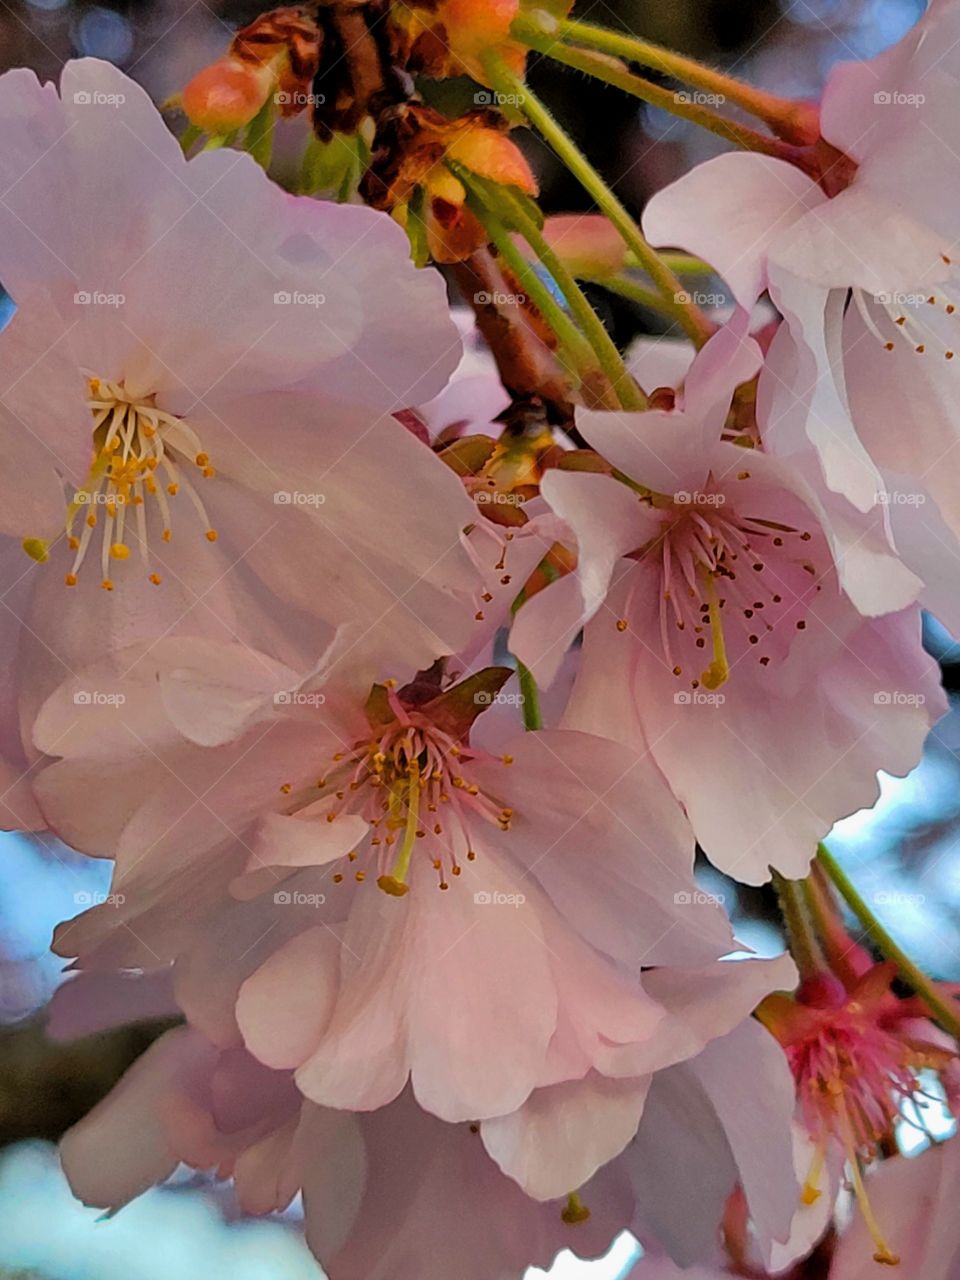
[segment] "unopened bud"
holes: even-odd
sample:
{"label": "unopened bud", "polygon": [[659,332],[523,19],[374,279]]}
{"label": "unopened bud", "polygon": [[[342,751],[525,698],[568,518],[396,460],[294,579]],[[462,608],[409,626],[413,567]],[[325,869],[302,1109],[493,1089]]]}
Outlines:
{"label": "unopened bud", "polygon": [[274,85],[274,74],[269,67],[254,65],[226,56],[200,71],[183,90],[182,103],[184,111],[194,126],[211,135],[227,134],[249,123],[264,105]]}

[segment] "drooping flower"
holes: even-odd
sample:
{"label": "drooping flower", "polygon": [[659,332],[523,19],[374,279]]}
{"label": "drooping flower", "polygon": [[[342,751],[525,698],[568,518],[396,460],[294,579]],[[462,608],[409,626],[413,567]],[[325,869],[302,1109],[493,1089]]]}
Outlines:
{"label": "drooping flower", "polygon": [[825,1167],[832,1153],[839,1151],[846,1160],[864,1221],[874,1241],[876,1263],[892,1265],[899,1260],[886,1241],[884,1232],[868,1197],[861,1166],[872,1162],[892,1140],[903,1106],[923,1090],[918,1075],[922,1069],[945,1069],[957,1059],[954,1047],[944,1044],[931,1022],[924,1028],[921,1000],[901,1001],[890,990],[896,966],[887,963],[868,966],[859,976],[845,982],[828,970],[804,980],[794,999],[776,993],[762,1004],[759,1015],[784,1046],[796,1083],[799,1110],[815,1148],[804,1191],[812,1201],[821,1193]]}
{"label": "drooping flower", "polygon": [[933,663],[922,652],[918,611],[908,607],[919,584],[869,525],[852,531],[833,519],[803,476],[760,449],[739,447],[728,439],[724,427],[735,389],[755,374],[761,358],[741,315],[712,339],[694,361],[673,407],[636,414],[584,411],[577,416],[581,432],[607,463],[607,473],[553,469],[542,479],[543,496],[576,533],[578,568],[518,611],[510,646],[539,679],[548,681],[579,630],[586,624],[578,678],[565,724],[639,746],[646,743],[686,810],[706,854],[731,875],[754,884],[767,878],[771,864],[789,875],[802,876],[817,843],[835,820],[875,798],[877,768],[905,773],[916,764],[927,729],[944,706]]}
{"label": "drooping flower", "polygon": [[[33,704],[64,676],[120,644],[149,643],[171,628],[226,638],[245,635],[289,658],[322,648],[323,627],[351,619],[368,642],[388,635],[392,655],[411,672],[461,645],[470,635],[476,577],[459,540],[474,511],[457,480],[391,416],[394,410],[439,393],[461,350],[439,280],[410,266],[405,238],[387,217],[368,210],[293,198],[271,184],[248,156],[216,150],[187,162],[143,90],[108,64],[87,60],[66,65],[60,93],[21,70],[0,80],[0,171],[7,194],[0,215],[0,275],[19,307],[0,339],[0,433],[16,486],[0,512],[1,534],[22,544],[22,600],[2,625],[26,624],[31,651],[26,701]],[[105,202],[98,160],[111,156],[111,199]]]}

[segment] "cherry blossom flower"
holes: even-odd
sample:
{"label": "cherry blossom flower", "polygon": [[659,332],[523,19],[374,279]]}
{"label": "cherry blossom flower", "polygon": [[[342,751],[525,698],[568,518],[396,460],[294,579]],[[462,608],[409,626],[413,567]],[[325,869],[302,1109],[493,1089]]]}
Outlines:
{"label": "cherry blossom flower", "polygon": [[[394,409],[439,394],[461,351],[438,278],[410,266],[404,234],[383,214],[290,197],[269,181],[248,155],[210,151],[188,162],[142,89],[107,63],[85,60],[65,66],[60,94],[22,70],[0,79],[0,174],[7,194],[0,215],[0,275],[19,307],[0,339],[0,432],[17,487],[3,506],[1,533],[28,551],[13,581],[25,594],[2,625],[24,622],[32,659],[18,676],[32,705],[61,678],[121,644],[149,643],[172,628],[224,638],[250,636],[285,658],[322,648],[325,626],[352,619],[371,639],[387,635],[395,661],[413,671],[469,638],[476,588],[474,569],[458,541],[474,510],[454,477],[391,416]],[[105,204],[98,158],[110,154],[112,199]]]}
{"label": "cherry blossom flower", "polygon": [[[419,1102],[446,1120],[481,1119],[517,1108],[536,1086],[599,1072],[636,1076],[666,1010],[637,981],[642,965],[703,965],[731,949],[724,913],[695,890],[690,831],[652,762],[613,743],[575,732],[524,734],[492,751],[475,745],[471,725],[500,696],[507,671],[480,671],[450,686],[437,668],[400,690],[381,684],[364,696],[335,680],[336,650],[318,674],[294,685],[289,671],[216,646],[171,640],[157,645],[124,682],[94,671],[59,689],[38,718],[38,746],[63,758],[43,771],[35,787],[50,827],[79,849],[116,856],[115,903],[63,927],[56,946],[93,968],[154,967],[180,956],[181,1000],[191,1018],[216,1038],[200,1004],[228,1037],[240,1038],[270,1066],[296,1067],[302,1091],[323,1105],[365,1110],[391,1102],[411,1079]],[[106,766],[126,793],[80,809],[74,798]],[[313,975],[301,1011],[272,993],[306,971]],[[74,692],[95,682],[105,697],[78,715]],[[308,924],[295,908],[305,894]]]}
{"label": "cherry blossom flower", "polygon": [[585,1191],[594,1206],[587,1218],[572,1220],[563,1201],[546,1204],[530,1199],[487,1158],[475,1124],[448,1125],[424,1113],[406,1093],[383,1111],[361,1116],[320,1108],[299,1098],[290,1073],[268,1070],[242,1049],[222,1051],[188,1027],[168,1032],[131,1069],[112,1093],[64,1137],[62,1161],[75,1193],[86,1203],[114,1211],[153,1184],[164,1180],[180,1163],[232,1179],[242,1210],[257,1215],[284,1210],[299,1191],[303,1195],[305,1239],[332,1280],[446,1280],[454,1274],[467,1280],[487,1280],[490,1275],[519,1280],[529,1265],[549,1266],[558,1252],[568,1247],[584,1258],[602,1255],[630,1217],[630,1193],[624,1179],[614,1171],[601,1173]]}
{"label": "cherry blossom flower", "polygon": [[840,63],[831,73],[821,102],[824,174],[821,184],[782,160],[754,154],[725,154],[699,166],[653,198],[644,216],[645,230],[655,244],[678,243],[707,257],[746,307],[767,287],[786,320],[762,377],[777,417],[795,419],[817,448],[827,485],[863,511],[881,502],[890,508],[902,557],[929,585],[924,601],[953,629],[960,627],[955,593],[943,587],[942,564],[945,544],[956,554],[960,524],[955,469],[958,452],[958,277],[953,252],[958,230],[949,193],[952,171],[943,154],[955,149],[956,7],[935,2],[900,42],[871,61]]}
{"label": "cherry blossom flower", "polygon": [[863,1220],[873,1240],[876,1262],[891,1265],[898,1261],[869,1197],[860,1165],[875,1160],[892,1138],[904,1105],[922,1091],[918,1073],[923,1069],[948,1069],[956,1060],[956,1048],[926,1017],[922,999],[900,1000],[889,990],[896,972],[894,964],[857,964],[844,979],[826,970],[802,982],[795,999],[776,993],[763,1002],[759,1015],[784,1046],[796,1083],[799,1111],[814,1147],[805,1183],[805,1197],[812,1201],[820,1195],[838,1151],[846,1160]]}
{"label": "cherry blossom flower", "polygon": [[[828,512],[803,476],[759,449],[744,449],[721,437],[734,389],[757,372],[761,353],[744,335],[742,315],[713,338],[692,364],[675,407],[631,414],[590,411],[577,415],[581,432],[626,483],[606,473],[552,470],[543,479],[543,496],[576,533],[579,568],[519,611],[510,646],[539,679],[549,680],[570,642],[586,621],[580,668],[566,724],[634,745],[647,744],[694,824],[698,840],[716,865],[750,884],[766,880],[771,865],[789,875],[802,875],[818,842],[836,819],[874,800],[878,768],[904,774],[916,764],[927,730],[944,707],[934,664],[921,650],[919,611],[908,607],[918,584],[880,540],[861,528],[858,541]],[[858,570],[841,578],[841,564]]]}

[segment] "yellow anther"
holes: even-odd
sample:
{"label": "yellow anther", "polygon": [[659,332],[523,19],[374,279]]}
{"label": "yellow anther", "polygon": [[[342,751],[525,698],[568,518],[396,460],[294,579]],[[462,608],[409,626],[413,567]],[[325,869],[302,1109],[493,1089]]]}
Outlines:
{"label": "yellow anther", "polygon": [[122,561],[129,558],[130,550],[128,546],[120,542],[112,543],[110,554],[113,559]]}
{"label": "yellow anther", "polygon": [[22,548],[27,555],[33,560],[38,563],[46,563],[49,558],[49,546],[46,540],[38,538],[25,538],[22,542]]}
{"label": "yellow anther", "polygon": [[569,1225],[576,1225],[588,1220],[591,1216],[589,1208],[583,1204],[578,1194],[574,1192],[568,1196],[567,1204],[561,1212],[562,1221]]}
{"label": "yellow anther", "polygon": [[[391,875],[383,875],[378,878],[377,883],[378,887],[384,892],[391,896],[398,897],[405,896],[409,891],[409,885]],[[358,873],[358,880],[362,875],[364,873]]]}

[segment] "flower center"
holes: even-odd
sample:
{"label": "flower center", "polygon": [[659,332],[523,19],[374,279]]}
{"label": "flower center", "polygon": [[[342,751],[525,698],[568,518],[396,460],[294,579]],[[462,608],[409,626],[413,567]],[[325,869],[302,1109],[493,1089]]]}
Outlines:
{"label": "flower center", "polygon": [[[77,490],[67,509],[66,525],[69,547],[76,553],[73,566],[65,578],[66,586],[76,586],[81,568],[100,527],[100,563],[103,589],[113,590],[114,584],[110,574],[110,563],[127,561],[131,551],[127,540],[132,528],[139,545],[142,562],[149,570],[147,499],[154,501],[162,524],[162,541],[171,541],[171,502],[181,491],[188,496],[203,525],[208,542],[217,540],[201,499],[185,472],[193,465],[205,479],[216,474],[194,431],[182,420],[156,407],[153,395],[134,399],[121,384],[90,378],[88,402],[93,416],[94,457],[84,488]],[[150,571],[149,580],[157,586],[162,581],[159,574]],[[79,515],[84,512],[80,534],[75,532]]]}
{"label": "flower center", "polygon": [[[377,874],[378,888],[393,896],[405,896],[415,854],[430,860],[441,890],[450,889],[449,877],[460,877],[463,863],[477,858],[470,835],[479,821],[509,831],[513,812],[482,792],[470,778],[471,765],[491,759],[486,753],[460,743],[416,713],[407,710],[390,694],[397,720],[331,757],[329,771],[314,784],[295,793],[288,783],[280,790],[291,798],[284,810],[287,814],[303,813],[333,823],[345,815],[360,816],[370,827],[360,846],[347,855],[350,862],[366,861]],[[368,872],[363,866],[354,872],[356,881],[364,882]],[[512,764],[512,756],[497,757],[504,765]],[[340,884],[345,876],[337,871],[333,881]]]}
{"label": "flower center", "polygon": [[[636,559],[655,564],[660,574],[659,625],[664,659],[676,678],[688,674],[691,688],[718,689],[728,680],[732,667],[748,653],[759,649],[758,662],[767,667],[777,640],[784,653],[791,633],[806,629],[806,603],[812,591],[819,590],[817,566],[801,547],[814,536],[803,528],[757,516],[742,516],[730,507],[722,491],[688,495],[666,508],[660,533],[634,555]],[[638,574],[617,629],[627,631],[641,583]]]}

